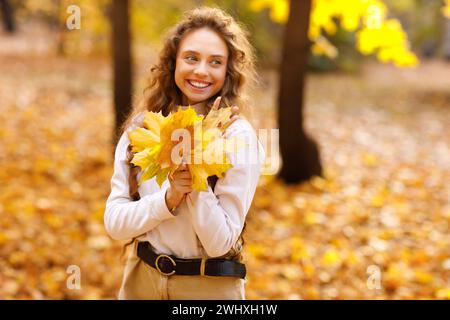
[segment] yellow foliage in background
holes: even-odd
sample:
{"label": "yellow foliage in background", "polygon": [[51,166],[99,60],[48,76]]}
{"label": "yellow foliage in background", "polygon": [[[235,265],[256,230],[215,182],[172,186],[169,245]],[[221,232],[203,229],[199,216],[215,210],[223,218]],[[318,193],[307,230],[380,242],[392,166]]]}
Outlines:
{"label": "yellow foliage in background", "polygon": [[450,18],[450,0],[445,0],[445,5],[442,10],[444,15],[449,18]]}
{"label": "yellow foliage in background", "polygon": [[[324,32],[329,35],[334,35],[338,28],[335,19],[339,21],[342,28],[350,32],[356,32],[357,41],[356,48],[364,55],[375,54],[378,60],[385,63],[391,62],[400,67],[415,66],[418,62],[416,55],[411,51],[407,36],[400,23],[397,19],[386,19],[388,11],[383,1],[377,0],[313,0],[310,18],[309,37],[313,42],[312,49],[313,54],[327,56],[334,59],[337,55],[337,49],[323,36]],[[288,20],[289,12],[289,0],[251,0],[250,9],[257,11],[269,8],[271,17],[275,22],[284,23]]]}

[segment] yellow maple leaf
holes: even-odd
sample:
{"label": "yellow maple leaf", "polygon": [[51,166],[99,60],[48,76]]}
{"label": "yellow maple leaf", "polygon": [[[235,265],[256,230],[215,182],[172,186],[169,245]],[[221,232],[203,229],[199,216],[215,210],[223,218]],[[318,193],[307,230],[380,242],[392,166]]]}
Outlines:
{"label": "yellow maple leaf", "polygon": [[[160,135],[161,151],[158,159],[162,168],[173,167],[173,171],[175,171],[177,167],[181,162],[182,157],[189,163],[191,162],[190,151],[193,145],[194,131],[194,126],[201,121],[202,121],[203,117],[196,114],[195,110],[190,107],[184,110],[180,107],[177,112],[169,115],[161,129]],[[180,151],[177,158],[174,158],[174,150],[179,150]],[[190,138],[190,141],[184,141],[184,138]],[[178,138],[178,140],[173,140],[174,138]],[[185,146],[188,150],[184,150]]]}
{"label": "yellow maple leaf", "polygon": [[161,127],[163,126],[166,119],[162,114],[161,112],[157,113],[151,112],[147,112],[144,117],[144,121],[143,121],[145,128],[146,128],[154,133],[154,134],[159,136]]}
{"label": "yellow maple leaf", "polygon": [[169,174],[175,171],[181,163],[185,161],[192,176],[194,190],[201,191],[206,191],[208,187],[208,177],[215,175],[220,178],[231,166],[227,153],[233,152],[244,144],[235,139],[226,139],[222,137],[224,131],[230,124],[231,108],[212,109],[206,117],[200,116],[190,107],[184,109],[179,107],[177,112],[171,114],[166,118],[159,114],[147,112],[144,117],[144,128],[139,127],[129,133],[130,142],[132,146],[132,150],[135,154],[131,162],[143,171],[138,183],[140,185],[145,181],[156,176],[157,183],[161,186]]}
{"label": "yellow maple leaf", "polygon": [[202,124],[205,131],[208,129],[215,128],[220,128],[221,130],[222,131],[226,129],[231,123],[230,117],[231,115],[231,108],[221,108],[219,109],[211,109],[204,119]]}
{"label": "yellow maple leaf", "polygon": [[227,152],[231,152],[235,149],[233,143],[235,139],[231,140],[221,139],[216,139],[211,141],[204,147],[203,152],[195,152],[195,156],[199,154],[202,158],[199,165],[196,160],[191,164],[187,165],[190,171],[193,179],[193,189],[201,191],[206,191],[208,186],[207,183],[207,177],[210,176],[215,175],[220,178],[224,176],[222,175],[232,166],[227,157]]}
{"label": "yellow maple leaf", "polygon": [[147,148],[151,148],[158,144],[159,144],[160,140],[159,135],[158,135],[151,131],[140,127],[128,133],[130,142],[132,146],[132,152],[138,152],[142,151]]}

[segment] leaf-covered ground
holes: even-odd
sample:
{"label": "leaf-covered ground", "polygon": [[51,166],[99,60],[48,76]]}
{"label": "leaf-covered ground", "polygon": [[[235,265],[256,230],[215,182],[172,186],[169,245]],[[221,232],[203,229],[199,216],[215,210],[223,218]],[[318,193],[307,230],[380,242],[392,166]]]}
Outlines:
{"label": "leaf-covered ground", "polygon": [[[271,176],[263,176],[248,217],[245,253],[248,268],[247,299],[365,299],[450,298],[450,137],[448,133],[450,100],[450,65],[443,62],[426,62],[415,70],[398,70],[391,67],[368,64],[358,75],[310,75],[307,89],[306,127],[319,143],[326,176],[295,186],[287,186]],[[120,256],[122,243],[108,238],[103,226],[103,213],[112,171],[111,137],[113,118],[111,100],[109,63],[106,59],[59,58],[37,52],[33,54],[19,49],[14,53],[0,49],[0,218],[0,299],[115,299],[120,283],[123,265]],[[255,95],[254,122],[257,127],[275,127],[275,76],[268,71],[263,78],[263,86]],[[79,266],[81,271],[81,290],[67,289],[67,268],[71,265]],[[141,59],[138,64],[138,78],[148,70],[148,61]],[[377,289],[377,275],[382,277]]]}

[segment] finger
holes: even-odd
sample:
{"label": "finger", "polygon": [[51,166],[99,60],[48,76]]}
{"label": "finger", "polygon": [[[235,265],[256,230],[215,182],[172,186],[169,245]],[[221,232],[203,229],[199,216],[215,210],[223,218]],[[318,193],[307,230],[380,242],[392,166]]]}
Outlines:
{"label": "finger", "polygon": [[181,187],[177,189],[180,191],[178,192],[185,194],[185,193],[189,193],[192,192],[192,188],[190,187]]}
{"label": "finger", "polygon": [[183,176],[190,173],[189,169],[187,168],[185,169],[181,169],[177,170],[175,174],[180,177],[181,176]]}
{"label": "finger", "polygon": [[186,179],[190,179],[191,177],[191,175],[189,171],[184,171],[180,172],[180,171],[175,174],[174,175],[174,179],[177,180]]}
{"label": "finger", "polygon": [[240,112],[240,110],[238,106],[233,106],[231,109],[232,116],[234,115],[238,115]]}
{"label": "finger", "polygon": [[176,180],[176,183],[180,185],[188,185],[192,184],[192,178],[190,177],[186,177],[184,178],[180,178]]}
{"label": "finger", "polygon": [[178,184],[188,184],[192,182],[192,181],[191,177],[185,177],[181,178],[178,178],[174,181]]}
{"label": "finger", "polygon": [[188,192],[192,192],[191,191],[189,186],[178,186],[174,188],[177,192],[179,194],[183,194]]}
{"label": "finger", "polygon": [[183,178],[190,178],[191,176],[191,174],[189,170],[184,171],[180,172],[180,177]]}
{"label": "finger", "polygon": [[184,188],[183,187],[183,192],[184,194],[192,192],[192,188],[188,187]]}
{"label": "finger", "polygon": [[188,178],[189,179],[178,179],[174,181],[174,185],[181,187],[189,186],[192,185],[192,179]]}
{"label": "finger", "polygon": [[231,122],[233,122],[240,118],[239,115],[233,115],[231,118]]}
{"label": "finger", "polygon": [[178,170],[176,172],[177,175],[189,173],[190,172],[188,167],[184,168],[181,168]]}
{"label": "finger", "polygon": [[221,96],[219,96],[219,98],[218,96],[214,102],[213,107],[212,105],[212,110],[218,110],[219,108],[219,107],[221,100]]}
{"label": "finger", "polygon": [[188,171],[187,173],[183,173],[183,174],[180,173],[176,175],[174,175],[174,181],[177,181],[187,179],[191,179],[191,176]]}
{"label": "finger", "polygon": [[174,181],[174,172],[169,172],[168,178],[171,183]]}
{"label": "finger", "polygon": [[191,192],[192,190],[192,189],[191,185],[183,185],[185,186],[180,186],[179,189],[180,189],[182,193]]}
{"label": "finger", "polygon": [[170,170],[172,171],[170,171],[168,176],[170,177],[168,178],[173,180],[173,176],[178,169],[179,169],[179,165],[175,165],[175,167]]}

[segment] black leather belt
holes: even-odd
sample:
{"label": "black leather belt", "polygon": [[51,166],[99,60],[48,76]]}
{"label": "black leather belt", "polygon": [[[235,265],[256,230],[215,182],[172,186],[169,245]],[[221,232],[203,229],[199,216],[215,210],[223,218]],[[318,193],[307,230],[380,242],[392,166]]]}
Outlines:
{"label": "black leather belt", "polygon": [[141,242],[138,243],[137,250],[137,255],[146,263],[157,270],[163,275],[169,276],[174,274],[181,275],[196,275],[219,276],[230,276],[245,279],[246,273],[246,269],[245,264],[232,260],[212,258],[210,259],[182,259],[167,255],[154,253],[149,242]]}

